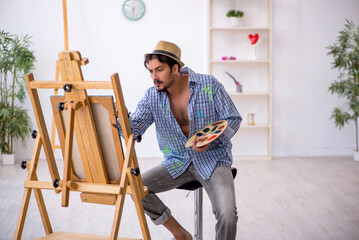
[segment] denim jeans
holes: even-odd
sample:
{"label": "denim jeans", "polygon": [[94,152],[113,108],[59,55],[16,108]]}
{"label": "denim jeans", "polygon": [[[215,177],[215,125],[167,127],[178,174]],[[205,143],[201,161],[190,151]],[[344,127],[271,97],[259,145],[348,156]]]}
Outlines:
{"label": "denim jeans", "polygon": [[182,175],[175,179],[173,179],[164,166],[159,165],[143,173],[142,174],[143,184],[148,187],[149,192],[142,201],[145,212],[157,226],[164,223],[171,217],[171,212],[158,197],[156,193],[164,192],[178,187],[184,184],[195,180],[200,182],[208,195],[212,205],[212,210],[217,221],[215,228],[216,232],[216,240],[235,240],[238,219],[235,198],[234,183],[230,167],[217,167],[212,174],[211,179],[204,180],[197,172],[193,164],[192,163]]}

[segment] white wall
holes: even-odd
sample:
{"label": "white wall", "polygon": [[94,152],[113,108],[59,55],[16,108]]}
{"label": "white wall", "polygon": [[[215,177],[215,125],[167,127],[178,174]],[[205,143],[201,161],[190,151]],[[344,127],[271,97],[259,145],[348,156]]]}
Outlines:
{"label": "white wall", "polygon": [[[348,126],[339,132],[329,120],[332,109],[341,103],[336,96],[331,96],[327,90],[330,83],[335,79],[337,74],[331,67],[326,47],[333,43],[346,18],[359,22],[359,0],[341,0],[273,0],[273,109],[273,153],[275,157],[290,156],[334,155],[350,155],[354,146],[354,125]],[[90,63],[82,69],[86,80],[109,80],[112,73],[119,72],[127,106],[130,111],[134,111],[136,105],[146,89],[152,85],[151,79],[143,66],[143,54],[152,50],[159,39],[176,42],[182,49],[182,58],[186,65],[199,72],[206,72],[206,0],[144,0],[146,7],[146,13],[143,19],[135,22],[128,21],[122,16],[121,8],[124,1],[112,0],[68,0],[69,42],[70,50],[79,50],[83,56],[89,58]],[[55,76],[55,64],[58,52],[63,49],[62,0],[0,0],[0,28],[21,35],[27,34],[32,35],[33,46],[37,59],[36,70],[33,72],[36,80],[53,80]],[[156,141],[153,126],[144,136],[142,143],[137,146],[138,157],[161,157]],[[30,158],[34,140],[29,139],[26,149],[22,150],[18,143],[16,153],[17,159]],[[51,110],[43,105],[47,123],[51,124]],[[46,102],[52,92],[41,90],[41,101]]]}
{"label": "white wall", "polygon": [[273,43],[273,60],[274,64],[273,75],[273,138],[273,151],[275,156],[349,155],[353,152],[355,140],[355,129],[353,123],[339,131],[334,126],[333,122],[328,120],[334,107],[344,105],[336,96],[330,94],[327,90],[331,82],[337,78],[337,72],[331,69],[332,58],[326,55],[328,51],[326,47],[334,43],[339,32],[345,23],[345,18],[351,19],[359,25],[359,1],[355,0],[342,1],[338,0],[321,1],[303,0],[292,1],[284,0],[274,0],[273,12],[274,16]]}
{"label": "white wall", "polygon": [[[206,7],[206,0],[174,0],[170,1],[162,0],[145,0],[146,8],[145,16],[139,21],[131,22],[122,15],[121,9],[124,1],[112,0],[67,0],[69,31],[69,50],[80,50],[84,58],[88,56],[90,63],[83,68],[85,80],[110,80],[110,76],[115,72],[119,73],[126,103],[128,110],[134,112],[137,103],[142,97],[146,89],[153,85],[147,70],[143,67],[144,54],[152,51],[159,40],[166,40],[176,42],[182,48],[182,61],[196,71],[201,72],[205,71],[206,65]],[[55,64],[58,52],[64,49],[63,34],[62,0],[0,0],[0,27],[16,34],[29,34],[33,36],[33,46],[37,59],[37,64],[34,72],[35,80],[53,80],[55,76]],[[143,141],[137,145],[138,156],[143,157],[161,156],[155,137],[154,126],[143,137]],[[16,158],[30,158],[33,144],[33,140],[31,138],[26,151],[16,151]],[[50,125],[52,111],[43,104],[43,109],[46,120]],[[48,102],[48,97],[52,92],[41,90],[44,94],[40,97],[43,102]]]}

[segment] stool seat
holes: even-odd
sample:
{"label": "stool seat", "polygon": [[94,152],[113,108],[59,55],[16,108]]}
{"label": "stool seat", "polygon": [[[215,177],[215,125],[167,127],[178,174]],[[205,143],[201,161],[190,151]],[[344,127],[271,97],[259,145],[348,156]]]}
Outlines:
{"label": "stool seat", "polygon": [[[178,187],[176,188],[179,189],[186,190],[190,190],[192,191],[197,189],[203,186],[202,185],[199,181],[192,181],[190,182],[189,182]],[[237,169],[233,167],[231,168],[233,179],[235,179],[237,173]]]}

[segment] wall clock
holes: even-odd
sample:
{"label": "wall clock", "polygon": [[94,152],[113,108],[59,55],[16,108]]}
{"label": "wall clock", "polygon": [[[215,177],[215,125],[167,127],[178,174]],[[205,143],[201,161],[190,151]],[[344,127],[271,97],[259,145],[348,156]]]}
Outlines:
{"label": "wall clock", "polygon": [[122,11],[125,17],[129,20],[133,21],[141,19],[144,15],[145,11],[145,6],[144,2],[141,1],[143,0],[126,0],[123,5],[122,7]]}

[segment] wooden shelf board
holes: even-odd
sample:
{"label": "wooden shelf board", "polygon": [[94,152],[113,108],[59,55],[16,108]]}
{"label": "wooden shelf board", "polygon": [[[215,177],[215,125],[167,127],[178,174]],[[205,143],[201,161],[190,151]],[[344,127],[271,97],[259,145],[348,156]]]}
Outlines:
{"label": "wooden shelf board", "polygon": [[271,62],[267,59],[260,59],[254,60],[244,59],[242,60],[210,60],[210,63],[216,63],[227,64],[244,63],[267,63]]}
{"label": "wooden shelf board", "polygon": [[267,27],[228,27],[225,26],[221,27],[210,27],[210,30],[221,30],[238,31],[258,31],[269,30],[269,28]]}
{"label": "wooden shelf board", "polygon": [[258,155],[249,155],[247,156],[233,156],[233,161],[237,161],[250,160],[271,160],[272,158],[270,156],[266,155],[260,156],[262,155],[256,156]]}
{"label": "wooden shelf board", "polygon": [[241,125],[239,130],[242,129],[251,129],[266,128],[270,128],[270,125],[267,123],[260,123],[253,125],[249,125],[244,123],[242,124]]}
{"label": "wooden shelf board", "polygon": [[232,96],[268,96],[271,94],[267,91],[249,91],[247,92],[229,92],[229,95]]}

